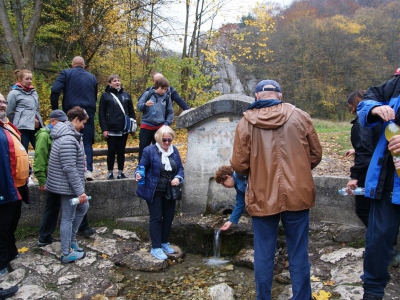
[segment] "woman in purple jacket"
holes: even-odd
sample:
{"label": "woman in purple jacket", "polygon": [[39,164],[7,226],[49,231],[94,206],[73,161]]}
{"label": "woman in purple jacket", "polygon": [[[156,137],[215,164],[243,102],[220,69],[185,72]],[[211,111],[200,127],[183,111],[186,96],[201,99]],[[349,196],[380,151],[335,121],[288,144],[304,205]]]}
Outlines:
{"label": "woman in purple jacket", "polygon": [[[156,144],[151,145],[144,148],[139,166],[144,166],[146,171],[145,180],[145,184],[139,185],[136,192],[138,196],[146,200],[148,206],[150,217],[150,234],[152,245],[151,254],[158,259],[163,260],[167,259],[167,255],[164,253],[171,254],[176,251],[169,245],[169,236],[175,212],[176,201],[168,198],[169,185],[177,186],[183,182],[184,176],[184,171],[180,156],[176,147],[172,145],[175,134],[171,127],[165,125],[158,129],[155,135]],[[136,181],[140,181],[141,177],[137,168],[135,172]]]}

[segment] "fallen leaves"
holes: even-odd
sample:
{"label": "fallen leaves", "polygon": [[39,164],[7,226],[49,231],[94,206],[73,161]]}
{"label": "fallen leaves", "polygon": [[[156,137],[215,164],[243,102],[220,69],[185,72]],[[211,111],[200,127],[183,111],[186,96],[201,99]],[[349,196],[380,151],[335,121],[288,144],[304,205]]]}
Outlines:
{"label": "fallen leaves", "polygon": [[329,300],[332,295],[330,292],[327,292],[323,290],[320,290],[317,295],[317,293],[312,293],[313,299],[316,300]]}
{"label": "fallen leaves", "polygon": [[23,248],[18,249],[18,253],[24,253],[29,251],[29,248],[25,247],[21,247]]}

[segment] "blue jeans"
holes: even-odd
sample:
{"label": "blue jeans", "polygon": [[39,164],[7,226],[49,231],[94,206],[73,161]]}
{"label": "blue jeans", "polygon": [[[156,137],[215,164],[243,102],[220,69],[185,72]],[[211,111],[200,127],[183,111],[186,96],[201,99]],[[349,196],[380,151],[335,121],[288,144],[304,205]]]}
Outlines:
{"label": "blue jeans", "polygon": [[37,131],[38,130],[31,130],[23,129],[19,130],[21,134],[21,142],[22,144],[25,148],[28,153],[28,148],[30,142],[32,146],[34,150],[35,149],[36,139],[35,135]]}
{"label": "blue jeans", "polygon": [[87,170],[92,172],[93,170],[93,148],[92,146],[94,142],[94,124],[90,124],[90,118],[82,130],[80,132],[83,136],[83,142],[86,159]]}
{"label": "blue jeans", "polygon": [[76,234],[83,218],[87,211],[89,207],[89,203],[87,202],[83,204],[71,205],[68,200],[77,196],[71,195],[61,195],[61,200],[62,214],[60,227],[61,249],[63,255],[67,255],[70,251],[71,241],[76,241]]}
{"label": "blue jeans", "polygon": [[364,293],[372,294],[380,297],[384,297],[384,290],[390,279],[390,275],[388,269],[391,257],[393,246],[393,241],[397,238],[398,230],[400,223],[400,205],[392,204],[391,192],[384,191],[380,200],[372,199],[369,219],[369,223],[366,235],[366,244],[364,260],[364,273],[361,278],[363,282]]}
{"label": "blue jeans", "polygon": [[279,220],[281,221],[285,232],[287,247],[289,258],[289,270],[292,283],[293,296],[291,300],[310,300],[312,296],[310,278],[310,266],[308,254],[309,214],[309,210],[304,210],[300,211],[287,211],[275,215],[263,217],[252,217],[252,221],[254,234],[254,266],[257,300],[271,300],[271,294],[273,278],[274,262],[278,231]]}

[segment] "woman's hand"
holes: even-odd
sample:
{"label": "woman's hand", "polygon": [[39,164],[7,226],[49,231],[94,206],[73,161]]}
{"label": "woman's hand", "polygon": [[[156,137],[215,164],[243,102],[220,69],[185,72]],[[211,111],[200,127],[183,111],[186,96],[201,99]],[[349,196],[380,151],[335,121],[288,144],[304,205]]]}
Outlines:
{"label": "woman's hand", "polygon": [[180,182],[179,178],[175,178],[171,181],[171,185],[173,186],[177,186],[181,183]]}
{"label": "woman's hand", "polygon": [[86,194],[84,193],[82,194],[78,197],[81,205],[82,204],[83,204],[87,202],[87,198],[88,199]]}
{"label": "woman's hand", "polygon": [[229,229],[232,224],[232,222],[228,221],[225,223],[224,224],[220,229],[220,230],[224,231]]}
{"label": "woman's hand", "polygon": [[346,157],[347,157],[351,156],[355,154],[355,150],[354,149],[350,149],[346,151],[345,156]]}
{"label": "woman's hand", "polygon": [[135,176],[135,178],[136,182],[137,182],[142,178],[139,173],[138,171]]}
{"label": "woman's hand", "polygon": [[108,138],[109,132],[110,131],[104,131],[103,134],[104,137],[107,138]]}

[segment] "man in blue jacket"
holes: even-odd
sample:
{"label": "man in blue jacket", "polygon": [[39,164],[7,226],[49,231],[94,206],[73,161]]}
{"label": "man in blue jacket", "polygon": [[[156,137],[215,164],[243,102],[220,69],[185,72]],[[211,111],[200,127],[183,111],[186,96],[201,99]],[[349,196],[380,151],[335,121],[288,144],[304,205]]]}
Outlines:
{"label": "man in blue jacket", "polygon": [[98,88],[98,84],[95,76],[85,70],[85,62],[83,58],[79,56],[75,56],[72,61],[72,69],[63,70],[53,84],[50,97],[52,110],[58,109],[60,92],[63,92],[62,109],[66,114],[72,107],[78,106],[82,107],[90,117],[82,130],[84,147],[86,158],[86,164],[87,170],[85,173],[85,179],[92,182],[93,178],[92,172],[93,170],[93,150],[92,145],[94,142],[94,118],[96,111],[96,105]]}
{"label": "man in blue jacket", "polygon": [[[365,197],[371,198],[371,208],[369,218],[369,224],[366,236],[366,244],[364,260],[364,272],[362,276],[364,292],[363,300],[378,300],[383,298],[385,288],[390,279],[388,270],[392,254],[393,242],[397,237],[398,228],[400,224],[400,179],[396,173],[391,152],[392,151],[396,154],[400,154],[400,135],[393,136],[388,143],[383,130],[378,143],[375,149],[369,166],[365,183]],[[400,125],[400,83],[400,68],[395,71],[394,77],[381,85],[369,88],[357,108],[357,112],[361,125],[371,127],[381,123],[384,130],[390,120]]]}

